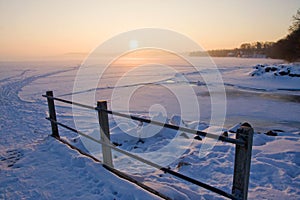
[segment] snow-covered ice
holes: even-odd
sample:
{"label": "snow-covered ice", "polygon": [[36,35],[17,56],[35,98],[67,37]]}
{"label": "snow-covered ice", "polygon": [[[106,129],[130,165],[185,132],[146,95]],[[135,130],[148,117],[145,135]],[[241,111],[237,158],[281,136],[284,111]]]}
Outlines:
{"label": "snow-covered ice", "polygon": [[[107,171],[99,164],[64,145],[49,136],[51,132],[50,124],[45,118],[47,114],[46,100],[40,96],[48,90],[54,90],[54,95],[71,100],[74,81],[80,62],[65,63],[61,62],[21,63],[9,63],[0,63],[0,100],[1,104],[0,127],[0,199],[160,199],[154,195],[125,180],[121,179]],[[233,137],[240,122],[248,121],[255,129],[249,191],[249,199],[300,199],[300,78],[296,76],[276,76],[272,68],[273,75],[266,73],[265,68],[269,66],[278,68],[278,73],[288,72],[293,75],[300,71],[297,64],[284,64],[281,60],[263,59],[214,58],[223,78],[227,97],[227,109],[225,125],[222,130],[228,130],[229,137]],[[178,73],[174,75],[163,71],[156,77],[151,76],[137,80],[144,90],[137,92],[132,100],[134,104],[130,109],[133,114],[144,117],[165,120],[171,123],[201,130],[207,130],[210,117],[210,98],[204,82],[189,67],[177,65]],[[188,137],[182,132],[179,137],[187,141],[188,147],[178,147],[183,149],[182,154],[167,166],[174,170],[224,190],[231,193],[234,155],[234,146],[220,141],[204,157],[198,157],[203,141]],[[224,199],[218,195],[178,179],[114,152],[114,163],[116,168],[127,173],[147,185],[174,199]],[[170,142],[176,133],[166,129],[157,129],[149,125],[144,132],[138,132],[144,124],[123,120],[121,129],[110,117],[111,139],[121,149],[138,154],[157,151]],[[187,77],[187,83],[195,89],[200,106],[201,116],[198,121],[187,121],[181,118],[176,100],[166,89],[158,86],[164,84],[170,87],[181,87],[182,83],[178,81],[181,74]],[[120,67],[116,72],[108,71],[104,83],[100,82],[97,91],[97,99],[109,99],[111,95],[115,81],[124,69]],[[63,104],[57,103],[58,120],[74,127],[72,110]],[[79,136],[60,128],[61,135],[72,144],[86,150]],[[156,115],[148,115],[149,107],[158,104],[163,106],[167,109],[166,119]],[[77,116],[81,121],[86,122],[85,132],[97,135],[93,122],[87,120],[90,112],[81,112],[87,115]],[[134,82],[120,87],[136,87]],[[265,135],[269,131],[276,132],[277,136]],[[160,155],[173,159],[173,155],[165,153]],[[124,131],[139,135],[135,137],[124,133]],[[211,73],[204,67],[202,73]],[[85,96],[92,91],[82,91]],[[153,130],[158,133],[151,136]],[[140,70],[136,76],[141,76]],[[258,67],[259,63],[265,67]],[[95,149],[95,156],[99,150]]]}

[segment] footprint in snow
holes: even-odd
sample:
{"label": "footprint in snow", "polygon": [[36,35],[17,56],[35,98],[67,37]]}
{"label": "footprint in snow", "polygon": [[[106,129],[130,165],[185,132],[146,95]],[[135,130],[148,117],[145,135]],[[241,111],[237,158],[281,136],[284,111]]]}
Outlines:
{"label": "footprint in snow", "polygon": [[20,151],[16,149],[12,149],[14,150],[7,150],[5,153],[5,155],[0,155],[0,162],[2,162],[6,164],[8,168],[9,167],[13,167],[15,163],[23,157],[23,153]]}

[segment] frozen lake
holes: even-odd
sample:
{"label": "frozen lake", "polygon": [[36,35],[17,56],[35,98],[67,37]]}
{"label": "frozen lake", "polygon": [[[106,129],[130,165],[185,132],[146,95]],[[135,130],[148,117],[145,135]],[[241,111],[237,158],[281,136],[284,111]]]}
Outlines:
{"label": "frozen lake", "polygon": [[[175,115],[180,115],[180,108],[177,97],[172,94],[172,89],[182,92],[188,87],[194,89],[198,101],[200,113],[200,121],[208,122],[210,118],[211,108],[211,97],[203,80],[201,74],[209,73],[211,63],[205,58],[198,58],[192,57],[201,68],[200,75],[196,72],[195,68],[181,60],[176,61],[177,58],[169,58],[163,61],[159,60],[137,61],[130,58],[124,58],[112,64],[99,79],[96,89],[92,86],[89,90],[82,91],[78,94],[73,93],[74,82],[78,68],[75,64],[80,64],[74,61],[70,65],[68,62],[60,64],[58,63],[42,63],[43,67],[36,63],[24,63],[20,65],[9,63],[7,67],[2,63],[2,70],[1,77],[5,78],[12,75],[9,73],[24,73],[23,76],[33,76],[37,79],[30,82],[23,87],[19,94],[20,98],[26,101],[34,101],[41,100],[41,95],[47,90],[53,90],[56,95],[63,98],[72,99],[72,93],[76,99],[83,99],[95,92],[96,96],[94,102],[99,99],[106,100],[112,102],[123,103],[117,99],[122,97],[113,96],[113,92],[117,91],[121,94],[123,92],[134,91],[129,101],[130,112],[134,113],[147,114],[150,110],[151,106],[158,104],[165,108],[168,117]],[[266,130],[271,128],[292,129],[300,129],[300,112],[299,108],[300,94],[299,88],[300,82],[296,77],[292,80],[283,77],[273,78],[256,78],[249,75],[256,64],[267,64],[280,63],[283,61],[268,59],[224,58],[213,58],[213,61],[216,65],[222,77],[226,91],[226,118],[225,127],[229,127],[238,122],[247,121],[259,130]],[[171,69],[163,66],[159,66],[151,63],[158,63],[171,66]],[[181,74],[186,78],[185,82],[177,79]],[[88,76],[83,83],[88,85],[90,77]],[[144,65],[139,69],[133,68],[139,65]],[[87,73],[94,73],[92,69]],[[114,87],[118,84],[117,89]],[[114,107],[118,108],[118,104]],[[55,73],[52,75],[48,73]]]}

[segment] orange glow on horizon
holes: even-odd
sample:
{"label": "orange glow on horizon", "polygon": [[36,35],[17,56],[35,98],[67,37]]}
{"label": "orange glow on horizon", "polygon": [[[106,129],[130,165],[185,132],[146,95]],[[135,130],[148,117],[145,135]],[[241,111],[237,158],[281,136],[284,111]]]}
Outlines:
{"label": "orange glow on horizon", "polygon": [[164,50],[156,49],[140,49],[125,54],[121,56],[116,60],[112,63],[111,62],[110,66],[123,66],[132,68],[135,67],[143,65],[154,64],[168,65],[174,63],[174,64],[183,65],[189,65],[187,64],[189,63],[179,56],[173,53]]}

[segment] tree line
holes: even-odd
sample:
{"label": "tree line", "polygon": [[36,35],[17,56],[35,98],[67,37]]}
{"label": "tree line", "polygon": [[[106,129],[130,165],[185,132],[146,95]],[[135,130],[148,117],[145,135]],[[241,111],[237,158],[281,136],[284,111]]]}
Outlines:
{"label": "tree line", "polygon": [[293,16],[293,22],[289,29],[289,33],[285,38],[281,39],[272,45],[272,50],[269,55],[270,58],[277,58],[286,60],[292,62],[300,59],[300,9],[297,9],[297,14]]}
{"label": "tree line", "polygon": [[296,15],[293,16],[293,22],[289,29],[289,34],[285,37],[275,42],[263,42],[245,43],[241,44],[239,48],[232,49],[210,50],[206,52],[191,52],[190,55],[193,56],[202,56],[225,57],[242,57],[261,58],[265,57],[277,59],[282,59],[290,62],[299,61],[300,59],[300,9],[298,9]]}

